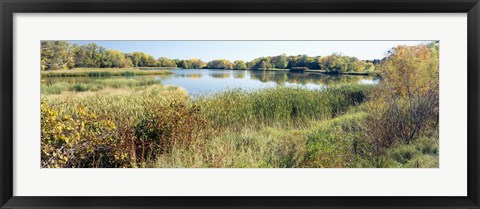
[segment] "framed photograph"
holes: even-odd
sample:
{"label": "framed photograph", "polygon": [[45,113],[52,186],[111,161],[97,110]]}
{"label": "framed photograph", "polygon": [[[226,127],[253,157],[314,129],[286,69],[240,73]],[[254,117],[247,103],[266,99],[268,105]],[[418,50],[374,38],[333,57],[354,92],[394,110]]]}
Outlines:
{"label": "framed photograph", "polygon": [[1,117],[3,125],[0,134],[0,200],[1,208],[349,208],[479,208],[479,111],[479,0],[372,1],[368,0],[322,1],[265,0],[255,1],[185,0],[180,1],[152,0],[137,2],[130,0],[70,1],[11,1],[0,1],[1,13]]}

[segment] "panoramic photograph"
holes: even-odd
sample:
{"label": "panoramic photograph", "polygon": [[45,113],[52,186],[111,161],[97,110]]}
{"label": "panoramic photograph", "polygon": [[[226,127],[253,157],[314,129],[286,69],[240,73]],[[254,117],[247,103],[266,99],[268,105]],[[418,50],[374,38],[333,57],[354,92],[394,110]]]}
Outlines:
{"label": "panoramic photograph", "polygon": [[41,168],[321,168],[439,168],[439,41],[211,41],[45,40],[40,43],[41,107]]}

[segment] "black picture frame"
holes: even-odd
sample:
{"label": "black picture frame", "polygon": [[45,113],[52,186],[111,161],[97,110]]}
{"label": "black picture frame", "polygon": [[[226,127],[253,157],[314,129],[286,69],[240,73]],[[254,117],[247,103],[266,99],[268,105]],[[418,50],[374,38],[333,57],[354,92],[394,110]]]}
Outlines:
{"label": "black picture frame", "polygon": [[[0,0],[1,20],[1,54],[0,58],[1,68],[0,74],[1,84],[0,99],[1,103],[0,156],[0,202],[1,208],[143,208],[470,208],[479,208],[479,150],[479,92],[480,84],[479,63],[480,57],[479,48],[479,22],[480,5],[478,0],[411,0],[407,1],[395,0],[257,0],[142,0],[83,0]],[[468,23],[468,165],[468,195],[464,197],[364,197],[359,196],[351,197],[29,197],[13,196],[13,120],[13,110],[16,106],[13,102],[13,14],[18,13],[158,13],[264,13],[387,13],[467,13]]]}

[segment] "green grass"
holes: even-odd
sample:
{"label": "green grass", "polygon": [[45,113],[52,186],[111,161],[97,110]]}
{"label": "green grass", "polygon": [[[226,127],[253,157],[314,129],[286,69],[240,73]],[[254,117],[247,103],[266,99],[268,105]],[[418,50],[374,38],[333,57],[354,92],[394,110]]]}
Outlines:
{"label": "green grass", "polygon": [[[206,167],[233,168],[289,168],[304,167],[308,168],[407,167],[438,167],[438,140],[430,137],[423,137],[416,139],[410,144],[397,144],[384,153],[376,154],[371,142],[365,138],[362,129],[368,114],[361,107],[370,94],[372,87],[368,85],[350,85],[331,87],[320,90],[281,87],[251,91],[233,90],[212,95],[192,98],[182,88],[152,84],[147,81],[118,81],[114,79],[106,79],[89,83],[75,84],[61,83],[55,84],[58,94],[44,92],[55,92],[52,87],[42,86],[42,101],[48,111],[58,112],[57,119],[50,119],[45,122],[62,120],[66,118],[80,118],[84,112],[91,113],[96,118],[111,122],[115,130],[106,134],[105,138],[113,138],[123,143],[110,145],[127,157],[101,163],[105,166],[140,167],[181,167],[185,168]],[[108,156],[99,149],[91,152],[99,152],[98,156]],[[96,85],[104,86],[95,92]]]}
{"label": "green grass", "polygon": [[156,69],[152,70],[143,70],[136,68],[73,68],[75,69],[66,70],[44,71],[40,72],[42,77],[94,77],[117,76],[124,76],[145,75],[162,75],[169,74],[173,73],[164,69],[160,70]]}
{"label": "green grass", "polygon": [[346,85],[344,86],[327,88],[324,90],[309,90],[301,88],[287,88],[283,87],[263,89],[252,92],[247,92],[239,90],[228,91],[221,93],[200,98],[195,101],[202,110],[206,117],[213,121],[216,127],[227,127],[237,128],[248,124],[255,125],[273,125],[278,124],[286,126],[297,125],[301,125],[311,120],[321,120],[331,118],[343,113],[350,107],[361,104],[366,98],[371,88],[369,85]]}
{"label": "green grass", "polygon": [[74,92],[100,91],[101,90],[111,88],[115,89],[126,88],[133,88],[144,87],[152,85],[159,84],[160,82],[156,80],[152,79],[135,79],[113,78],[106,79],[94,79],[87,82],[82,81],[78,82],[77,81],[69,82],[68,81],[54,82],[50,83],[45,81],[42,82],[41,89],[42,95],[56,94],[60,94],[67,91]]}
{"label": "green grass", "polygon": [[[247,128],[237,131],[227,131],[203,143],[198,143],[191,149],[175,149],[172,153],[158,157],[153,167],[176,168],[201,168],[205,167],[226,168],[368,168],[383,167],[392,168],[413,167],[438,168],[438,152],[424,153],[417,149],[427,146],[435,150],[438,146],[438,140],[426,138],[416,140],[414,145],[401,145],[392,148],[389,153],[378,156],[373,154],[373,147],[363,139],[360,127],[366,115],[363,111],[356,113],[349,113],[336,118],[313,122],[299,128],[286,128],[274,126],[263,126],[259,128]],[[397,156],[405,154],[403,150],[405,146],[415,147],[410,151],[408,160],[404,161]]]}
{"label": "green grass", "polygon": [[390,151],[389,156],[395,160],[396,166],[400,167],[417,168],[425,168],[438,167],[439,159],[438,160],[439,152],[439,147],[438,140],[426,137],[422,137],[417,139],[410,144],[406,144],[400,145],[396,147]]}

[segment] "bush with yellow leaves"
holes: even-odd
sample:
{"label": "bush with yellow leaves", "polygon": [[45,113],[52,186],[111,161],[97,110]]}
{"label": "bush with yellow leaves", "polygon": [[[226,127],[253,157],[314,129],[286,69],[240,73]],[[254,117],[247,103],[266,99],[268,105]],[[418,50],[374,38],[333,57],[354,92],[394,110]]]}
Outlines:
{"label": "bush with yellow leaves", "polygon": [[52,108],[43,100],[41,106],[41,155],[42,167],[46,168],[87,167],[91,168],[96,167],[124,167],[128,166],[128,150],[126,145],[116,135],[116,125],[109,120],[101,118],[95,114],[89,113],[82,107],[78,108],[74,115],[60,114],[59,111]]}
{"label": "bush with yellow leaves", "polygon": [[381,73],[382,81],[372,93],[370,101],[365,104],[368,115],[364,125],[363,133],[365,134],[365,138],[371,141],[377,155],[380,155],[396,144],[410,144],[416,139],[421,137],[432,138],[438,138],[439,100],[439,46],[437,42],[413,46],[397,46],[390,51],[388,56],[378,68]]}

